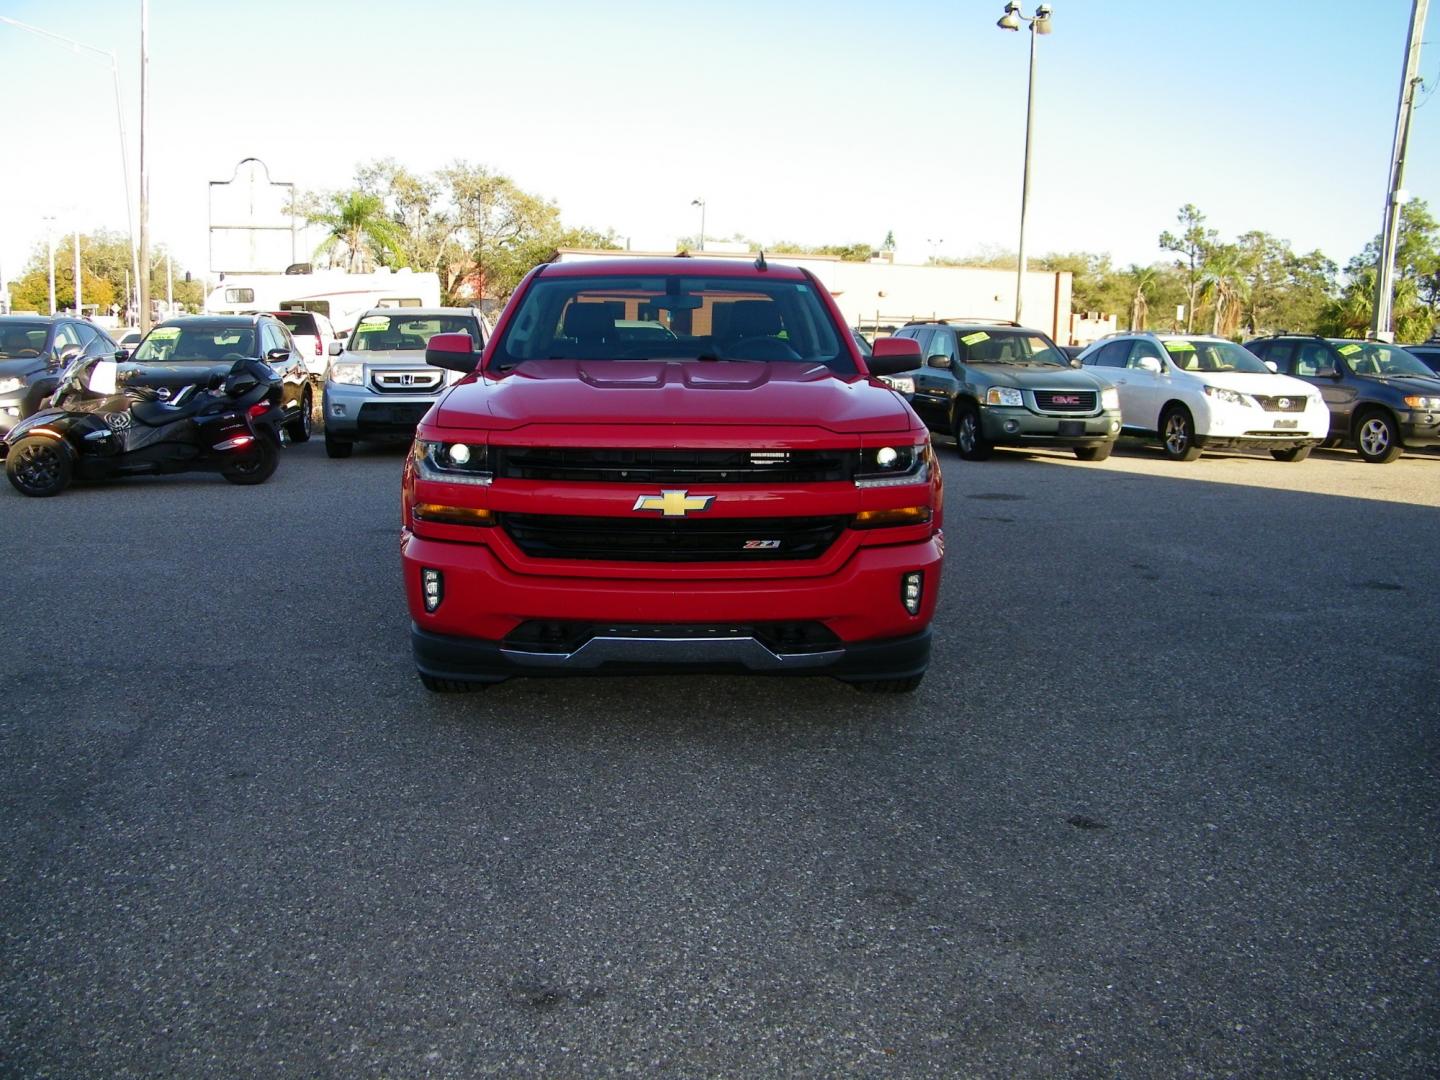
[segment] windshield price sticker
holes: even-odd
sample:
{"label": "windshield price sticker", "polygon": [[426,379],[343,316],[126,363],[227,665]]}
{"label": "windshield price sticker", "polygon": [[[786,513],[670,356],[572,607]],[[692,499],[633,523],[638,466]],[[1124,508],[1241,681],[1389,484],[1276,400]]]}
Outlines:
{"label": "windshield price sticker", "polygon": [[1195,345],[1189,341],[1165,341],[1164,344],[1166,349],[1171,352],[1197,351]]}
{"label": "windshield price sticker", "polygon": [[1354,344],[1348,344],[1338,348],[1338,351],[1341,355],[1348,356],[1361,351],[1361,346]]}
{"label": "windshield price sticker", "polygon": [[367,324],[362,322],[356,329],[357,333],[369,333],[383,331],[388,328],[388,319],[383,323],[377,323]]}
{"label": "windshield price sticker", "polygon": [[990,339],[988,333],[983,331],[979,331],[962,337],[961,342],[968,347]]}
{"label": "windshield price sticker", "polygon": [[154,329],[151,333],[151,337],[158,341],[163,340],[171,340],[179,337],[180,333],[180,329],[176,327],[164,327]]}

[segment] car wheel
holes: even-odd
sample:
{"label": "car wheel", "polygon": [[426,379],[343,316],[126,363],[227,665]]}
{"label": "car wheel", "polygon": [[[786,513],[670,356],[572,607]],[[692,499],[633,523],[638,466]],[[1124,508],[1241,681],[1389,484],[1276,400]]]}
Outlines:
{"label": "car wheel", "polygon": [[1173,405],[1165,412],[1161,420],[1162,445],[1166,456],[1175,461],[1193,461],[1200,457],[1201,449],[1196,443],[1193,420],[1189,412],[1183,405]]}
{"label": "car wheel", "polygon": [[467,693],[480,691],[486,688],[487,683],[437,678],[418,672],[421,681],[426,690],[435,693]]}
{"label": "car wheel", "polygon": [[1113,443],[1108,442],[1098,446],[1074,448],[1074,453],[1078,460],[1089,462],[1104,461],[1109,457],[1113,448]]}
{"label": "car wheel", "polygon": [[1313,444],[1306,444],[1302,446],[1284,449],[1275,448],[1270,451],[1271,455],[1278,461],[1287,462],[1297,462],[1305,460],[1310,454],[1313,448]]}
{"label": "car wheel", "polygon": [[295,419],[287,424],[286,428],[291,442],[297,444],[308,442],[311,437],[313,428],[313,397],[311,391],[307,388],[302,393],[299,412]]}
{"label": "car wheel", "polygon": [[880,694],[904,694],[914,692],[920,685],[923,679],[923,674],[902,678],[858,681],[849,683],[852,687],[861,692]]}
{"label": "car wheel", "polygon": [[279,460],[279,451],[269,437],[261,436],[253,442],[254,451],[222,470],[222,474],[227,481],[239,485],[257,485],[265,482],[276,470]]}
{"label": "car wheel", "polygon": [[22,494],[33,497],[51,497],[66,491],[73,479],[74,467],[69,449],[54,439],[41,436],[31,436],[19,440],[10,450],[6,459],[6,474],[11,484]]}
{"label": "car wheel", "polygon": [[332,436],[327,432],[325,436],[325,445],[327,456],[334,459],[348,458],[352,455],[354,447],[353,442],[336,438]]}
{"label": "car wheel", "polygon": [[962,402],[956,406],[954,425],[954,434],[960,458],[970,461],[981,461],[992,457],[993,446],[984,439],[978,410],[972,403]]}
{"label": "car wheel", "polygon": [[1373,410],[1363,414],[1358,418],[1355,431],[1355,442],[1360,457],[1366,462],[1381,464],[1392,462],[1402,454],[1403,448],[1396,423],[1388,414]]}

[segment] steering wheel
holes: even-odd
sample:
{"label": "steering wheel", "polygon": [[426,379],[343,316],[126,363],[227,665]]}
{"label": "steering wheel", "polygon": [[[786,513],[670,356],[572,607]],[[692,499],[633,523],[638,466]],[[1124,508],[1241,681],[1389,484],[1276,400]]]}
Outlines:
{"label": "steering wheel", "polygon": [[800,355],[783,340],[772,336],[761,335],[738,339],[726,347],[722,355],[726,359],[767,361],[772,360],[801,360]]}

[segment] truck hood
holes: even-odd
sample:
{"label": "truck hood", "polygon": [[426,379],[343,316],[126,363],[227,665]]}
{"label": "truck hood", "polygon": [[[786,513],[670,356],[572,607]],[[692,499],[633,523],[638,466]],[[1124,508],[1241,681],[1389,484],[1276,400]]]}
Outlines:
{"label": "truck hood", "polygon": [[440,403],[437,420],[444,427],[514,429],[530,423],[589,424],[807,426],[843,433],[879,433],[911,430],[913,423],[909,409],[895,392],[859,376],[840,377],[818,364],[709,361],[597,361],[545,360],[527,362],[505,376],[458,384]]}
{"label": "truck hood", "polygon": [[977,380],[983,379],[987,385],[1032,389],[1055,390],[1097,391],[1112,385],[1091,371],[1050,364],[1023,365],[1004,363],[973,363],[966,366]]}
{"label": "truck hood", "polygon": [[354,351],[346,350],[333,359],[339,362],[363,363],[371,368],[426,367],[424,350],[380,350]]}

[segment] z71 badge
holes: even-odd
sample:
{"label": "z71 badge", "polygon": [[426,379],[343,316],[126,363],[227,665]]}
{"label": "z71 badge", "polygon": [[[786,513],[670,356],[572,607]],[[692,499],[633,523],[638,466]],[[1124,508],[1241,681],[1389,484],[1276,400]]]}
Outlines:
{"label": "z71 badge", "polygon": [[758,539],[756,540],[749,540],[744,543],[743,550],[771,550],[778,549],[782,546],[782,541],[777,539]]}

